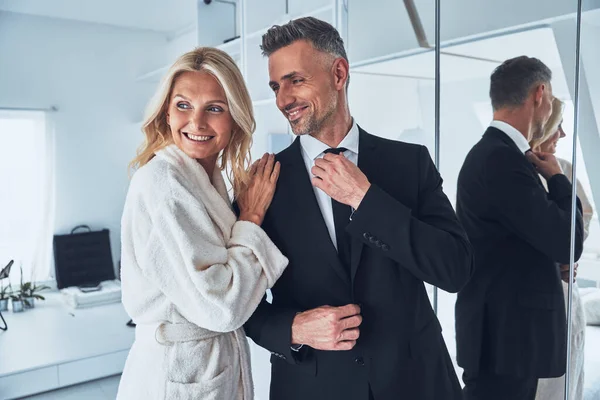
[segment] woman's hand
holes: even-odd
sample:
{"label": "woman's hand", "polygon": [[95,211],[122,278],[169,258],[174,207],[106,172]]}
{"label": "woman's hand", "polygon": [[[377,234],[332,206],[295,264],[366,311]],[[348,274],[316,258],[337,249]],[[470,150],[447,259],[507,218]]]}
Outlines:
{"label": "woman's hand", "polygon": [[239,220],[250,221],[260,226],[269,207],[273,198],[280,169],[280,163],[275,161],[274,155],[265,153],[261,159],[256,161],[250,168],[250,181],[248,186],[244,192],[239,195],[237,200],[240,211],[240,215]]}
{"label": "woman's hand", "polygon": [[[569,283],[570,271],[570,265],[568,264],[564,264],[560,266],[561,278],[565,283]],[[577,273],[578,263],[574,263],[574,278],[573,282],[577,281],[576,280]]]}

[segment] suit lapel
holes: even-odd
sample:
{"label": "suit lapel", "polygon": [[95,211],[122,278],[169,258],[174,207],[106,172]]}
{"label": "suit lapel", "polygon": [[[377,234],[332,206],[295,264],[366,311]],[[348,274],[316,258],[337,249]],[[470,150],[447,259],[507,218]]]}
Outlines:
{"label": "suit lapel", "polygon": [[[368,177],[371,182],[377,168],[376,147],[372,137],[361,128],[359,126],[359,147],[358,166],[361,171]],[[359,265],[364,245],[359,237],[351,236],[351,279],[353,283]]]}
{"label": "suit lapel", "polygon": [[325,260],[346,284],[350,285],[350,279],[338,256],[337,252],[332,242],[317,201],[312,184],[303,159],[299,138],[297,138],[291,146],[288,156],[282,162],[280,182],[289,182],[288,190],[289,196],[286,203],[296,210],[302,210],[299,216],[294,220],[300,225],[289,229],[299,229],[299,237],[306,238],[306,242],[298,244],[307,247],[307,251],[313,248],[317,249],[316,253],[322,255]]}

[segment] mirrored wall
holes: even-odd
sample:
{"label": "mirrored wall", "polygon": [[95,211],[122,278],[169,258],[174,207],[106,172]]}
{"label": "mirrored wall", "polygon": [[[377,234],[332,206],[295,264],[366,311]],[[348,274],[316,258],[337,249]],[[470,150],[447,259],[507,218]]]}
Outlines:
{"label": "mirrored wall", "polygon": [[[374,90],[375,96],[368,101],[361,96],[365,89],[351,88],[353,113],[367,128],[383,136],[427,145],[444,180],[444,191],[455,208],[457,200],[457,182],[467,154],[481,140],[494,117],[490,99],[490,74],[505,60],[524,55],[541,60],[552,72],[552,94],[565,105],[560,117],[563,134],[554,145],[552,138],[538,150],[554,153],[566,176],[577,181],[576,190],[582,206],[585,235],[583,254],[574,267],[562,267],[576,276],[576,284],[563,283],[565,308],[569,319],[567,324],[569,353],[564,355],[567,370],[569,399],[593,399],[600,396],[600,379],[597,362],[600,355],[598,344],[598,267],[600,238],[595,234],[600,227],[594,203],[600,184],[595,154],[600,149],[598,138],[598,101],[594,101],[594,68],[598,52],[597,9],[595,2],[559,1],[544,2],[543,7],[532,1],[516,1],[512,4],[452,0],[437,4],[440,17],[436,25],[436,1],[382,2],[382,11],[358,1],[349,1],[349,52],[354,76],[368,76],[388,90]],[[433,287],[430,298],[443,328],[443,335],[460,378],[463,372],[456,359],[457,353],[455,311],[457,295]],[[525,268],[519,271],[513,271],[514,287],[502,296],[527,296],[539,289],[544,278]],[[564,379],[540,379],[536,399],[567,398]],[[439,51],[436,55],[436,30],[439,35]],[[491,289],[486,295],[493,299],[498,294]],[[561,246],[570,247],[572,242],[566,238]],[[484,316],[494,311],[485,308]],[[557,311],[548,309],[549,316]],[[436,71],[436,56],[440,66]],[[374,29],[384,25],[388,29]]]}

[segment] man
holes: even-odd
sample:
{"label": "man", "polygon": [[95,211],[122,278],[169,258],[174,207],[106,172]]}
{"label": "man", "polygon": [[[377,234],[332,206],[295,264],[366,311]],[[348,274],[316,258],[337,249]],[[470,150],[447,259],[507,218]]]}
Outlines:
{"label": "man", "polygon": [[456,293],[466,282],[472,270],[470,245],[442,188],[442,181],[425,147],[382,139],[368,134],[353,121],[347,102],[349,65],[340,35],[330,24],[313,18],[301,18],[282,26],[274,26],[263,36],[262,49],[269,62],[270,86],[275,93],[277,106],[288,120],[297,137],[292,145],[276,156],[282,167],[277,190],[263,224],[265,230],[291,262],[272,290],[272,304],[263,301],[246,325],[246,332],[256,343],[272,352],[271,400],[353,400],[442,399],[449,400],[461,398],[460,386],[441,335],[441,328],[428,300],[423,281]]}
{"label": "man", "polygon": [[[468,154],[459,175],[457,195],[457,213],[473,245],[475,260],[474,276],[459,293],[456,305],[456,328],[458,363],[463,367],[466,399],[504,400],[535,399],[538,378],[559,376],[565,373],[566,351],[566,321],[560,272],[557,263],[568,264],[570,259],[572,188],[554,156],[548,153],[532,153],[527,142],[542,135],[544,126],[552,111],[551,71],[540,60],[523,56],[506,61],[491,74],[490,96],[494,113],[494,120],[481,139]],[[581,256],[583,235],[581,207],[578,200],[576,221],[575,258]],[[549,192],[543,186],[538,174],[547,179]]]}

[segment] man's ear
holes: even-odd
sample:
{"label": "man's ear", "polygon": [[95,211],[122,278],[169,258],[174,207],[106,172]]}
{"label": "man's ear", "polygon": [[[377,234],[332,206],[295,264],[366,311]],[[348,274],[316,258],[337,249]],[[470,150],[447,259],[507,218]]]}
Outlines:
{"label": "man's ear", "polygon": [[343,89],[346,85],[349,75],[349,64],[345,59],[340,57],[335,60],[332,67],[333,68],[333,72],[335,79],[335,86],[337,90]]}
{"label": "man's ear", "polygon": [[544,94],[547,89],[546,85],[542,83],[536,87],[534,97],[535,105],[537,106],[541,104]]}

